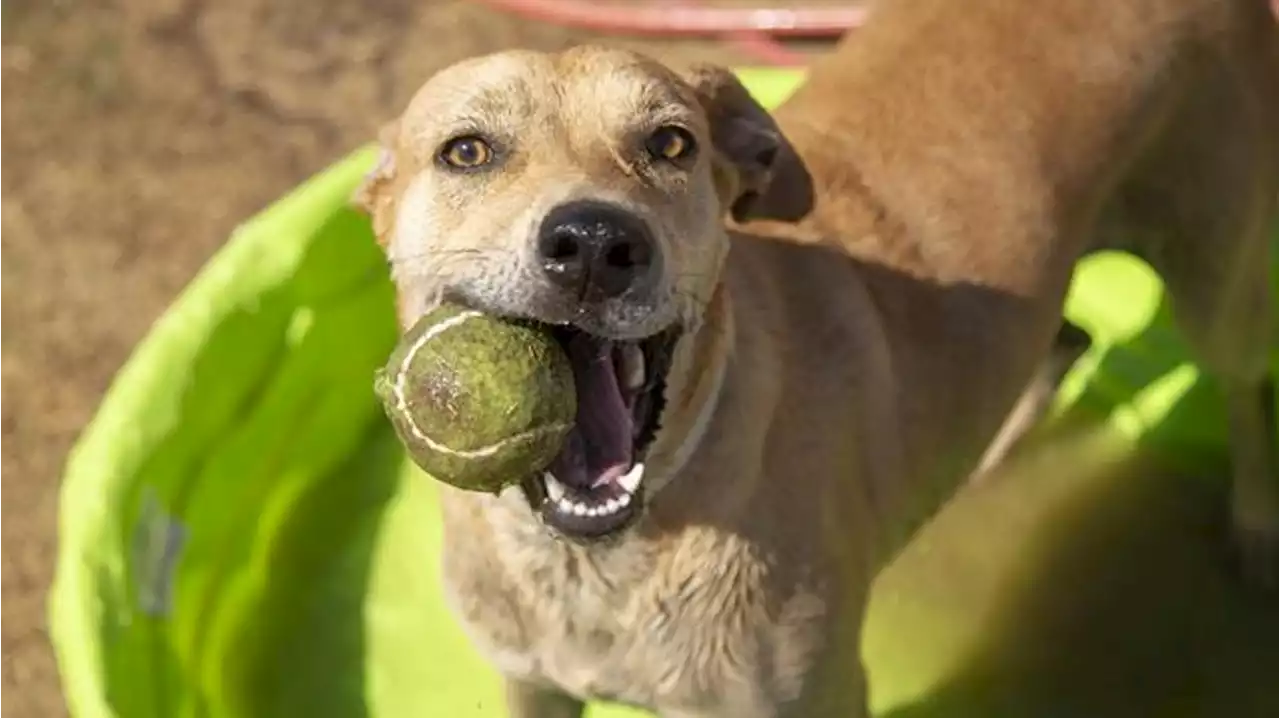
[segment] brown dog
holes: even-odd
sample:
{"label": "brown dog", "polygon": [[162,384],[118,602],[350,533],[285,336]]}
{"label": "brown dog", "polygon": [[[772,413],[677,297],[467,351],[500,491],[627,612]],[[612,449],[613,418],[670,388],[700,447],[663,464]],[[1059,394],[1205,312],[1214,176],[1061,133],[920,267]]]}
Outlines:
{"label": "brown dog", "polygon": [[[1276,306],[1267,282],[1276,198],[1276,29],[1263,0],[971,0],[895,0],[877,8],[867,27],[814,67],[806,86],[771,119],[726,71],[706,67],[679,73],[627,52],[585,47],[558,54],[511,52],[461,63],[431,78],[384,137],[386,157],[360,194],[393,265],[405,324],[443,297],[555,325],[575,365],[580,407],[577,428],[548,472],[496,497],[443,487],[446,588],[461,623],[507,678],[512,715],[536,718],[579,716],[586,698],[607,698],[653,709],[666,717],[858,716],[867,710],[858,648],[865,601],[875,573],[971,472],[1053,343],[1072,264],[1087,249],[1123,238],[1164,274],[1184,330],[1227,394],[1234,438],[1236,527],[1260,547],[1276,537],[1276,471],[1263,387],[1276,344]],[[744,230],[726,230],[723,215],[762,221]]]}

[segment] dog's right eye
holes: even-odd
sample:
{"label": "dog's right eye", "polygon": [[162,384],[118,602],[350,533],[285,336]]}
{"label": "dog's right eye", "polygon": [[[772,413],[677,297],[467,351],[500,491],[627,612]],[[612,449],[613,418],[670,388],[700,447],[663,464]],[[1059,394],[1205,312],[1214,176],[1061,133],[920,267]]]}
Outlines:
{"label": "dog's right eye", "polygon": [[479,168],[491,162],[494,155],[492,147],[482,138],[474,136],[464,136],[451,139],[442,146],[439,155],[440,161],[453,168],[466,170]]}

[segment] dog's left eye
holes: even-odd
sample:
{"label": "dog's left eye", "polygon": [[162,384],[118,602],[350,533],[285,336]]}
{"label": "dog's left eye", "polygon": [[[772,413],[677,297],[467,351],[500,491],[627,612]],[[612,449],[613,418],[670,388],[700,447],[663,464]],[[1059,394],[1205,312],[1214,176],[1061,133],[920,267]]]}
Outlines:
{"label": "dog's left eye", "polygon": [[672,125],[667,125],[659,128],[650,135],[645,144],[647,150],[654,158],[672,162],[676,162],[687,159],[693,155],[696,150],[696,141],[690,132],[684,128]]}

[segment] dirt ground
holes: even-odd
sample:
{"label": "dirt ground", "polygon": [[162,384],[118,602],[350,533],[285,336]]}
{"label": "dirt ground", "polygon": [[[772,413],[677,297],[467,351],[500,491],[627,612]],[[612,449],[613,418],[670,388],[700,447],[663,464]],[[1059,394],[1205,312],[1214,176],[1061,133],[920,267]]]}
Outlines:
{"label": "dirt ground", "polygon": [[[3,615],[3,714],[15,718],[65,715],[45,626],[45,595],[54,564],[58,479],[67,451],[135,342],[237,223],[304,178],[371,137],[428,74],[467,55],[515,46],[555,49],[589,37],[579,33],[497,14],[473,3],[455,0],[6,0],[3,6]],[[646,47],[666,58],[742,61],[723,45],[682,43]]]}

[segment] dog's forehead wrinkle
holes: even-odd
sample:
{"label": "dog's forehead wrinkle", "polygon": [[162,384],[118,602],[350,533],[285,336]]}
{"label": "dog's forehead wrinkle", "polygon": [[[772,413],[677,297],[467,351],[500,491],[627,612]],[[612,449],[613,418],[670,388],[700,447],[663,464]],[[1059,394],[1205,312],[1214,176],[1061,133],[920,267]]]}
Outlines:
{"label": "dog's forehead wrinkle", "polygon": [[532,93],[518,90],[519,82],[508,85],[473,87],[447,90],[432,107],[428,115],[414,126],[415,134],[427,143],[437,143],[460,134],[471,133],[503,135],[519,133],[536,114],[534,104],[529,98]]}
{"label": "dog's forehead wrinkle", "polygon": [[626,151],[618,134],[606,127],[599,129],[594,138],[588,140],[586,150],[591,153],[593,148],[597,147],[601,148],[610,163],[625,176],[631,178],[642,177],[635,155]]}
{"label": "dog's forehead wrinkle", "polygon": [[521,126],[534,117],[539,101],[547,95],[547,64],[544,56],[526,51],[514,51],[463,61],[436,74],[416,93],[403,117],[412,134],[445,134],[460,126],[475,125],[477,129],[510,129]]}

